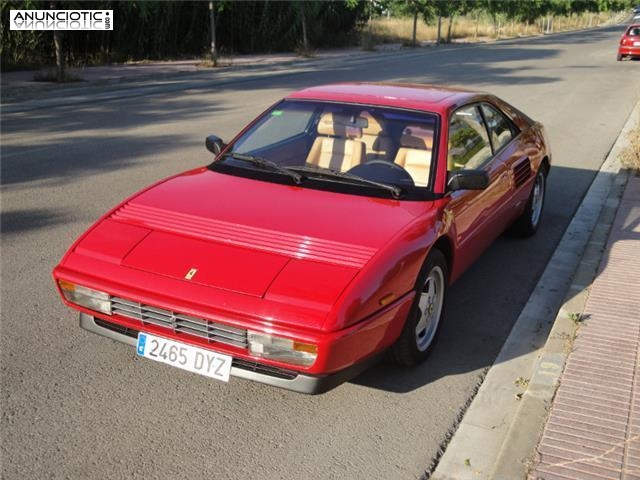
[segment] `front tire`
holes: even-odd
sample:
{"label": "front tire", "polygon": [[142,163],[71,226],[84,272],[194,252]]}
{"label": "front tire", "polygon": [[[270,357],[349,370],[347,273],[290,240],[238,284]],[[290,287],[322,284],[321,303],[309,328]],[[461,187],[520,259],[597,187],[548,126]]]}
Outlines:
{"label": "front tire", "polygon": [[416,293],[414,301],[400,337],[391,349],[391,359],[396,363],[403,366],[412,366],[425,360],[431,352],[436,342],[443,314],[448,278],[448,269],[445,257],[439,250],[433,249],[429,254],[418,277],[415,289]]}
{"label": "front tire", "polygon": [[541,166],[537,172],[533,187],[528,200],[526,208],[519,218],[515,221],[511,229],[516,235],[526,237],[534,235],[536,232],[540,223],[546,190],[546,172],[544,166]]}

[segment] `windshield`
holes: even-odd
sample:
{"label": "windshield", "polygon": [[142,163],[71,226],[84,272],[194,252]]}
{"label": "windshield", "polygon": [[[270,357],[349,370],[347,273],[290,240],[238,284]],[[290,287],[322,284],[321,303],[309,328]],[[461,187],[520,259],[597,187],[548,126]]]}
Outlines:
{"label": "windshield", "polygon": [[366,194],[373,189],[385,189],[396,196],[401,191],[408,193],[419,191],[428,192],[431,186],[432,156],[437,118],[435,114],[369,106],[293,100],[284,100],[267,112],[226,150],[226,154],[213,165],[223,163],[241,170],[267,170],[271,173],[297,172],[301,178],[300,187],[331,188],[331,184],[342,183],[363,187],[361,191],[356,188],[353,193]]}

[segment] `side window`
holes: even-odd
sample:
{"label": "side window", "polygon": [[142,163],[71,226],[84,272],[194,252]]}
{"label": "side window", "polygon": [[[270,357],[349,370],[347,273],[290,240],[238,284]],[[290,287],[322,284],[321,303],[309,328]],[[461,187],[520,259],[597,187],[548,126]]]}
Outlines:
{"label": "side window", "polygon": [[483,121],[477,106],[465,107],[456,111],[451,118],[449,126],[448,170],[469,169],[478,169],[492,157],[492,152],[486,128]]}
{"label": "side window", "polygon": [[503,114],[493,107],[486,104],[483,104],[481,108],[483,113],[491,136],[491,140],[495,151],[497,151],[512,140],[514,137],[514,132],[509,121]]}

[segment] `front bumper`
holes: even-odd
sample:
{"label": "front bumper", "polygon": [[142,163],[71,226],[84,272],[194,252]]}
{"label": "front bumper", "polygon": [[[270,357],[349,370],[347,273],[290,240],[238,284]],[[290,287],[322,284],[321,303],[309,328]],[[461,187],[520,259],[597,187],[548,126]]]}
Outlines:
{"label": "front bumper", "polygon": [[[257,362],[252,362],[234,357],[231,372],[232,376],[246,379],[306,394],[318,394],[323,393],[353,378],[378,361],[380,356],[379,354],[333,374],[315,376],[302,374],[298,372],[264,365]],[[120,325],[99,319],[85,313],[80,313],[80,327],[86,330],[135,347],[137,342],[138,330],[124,327]]]}

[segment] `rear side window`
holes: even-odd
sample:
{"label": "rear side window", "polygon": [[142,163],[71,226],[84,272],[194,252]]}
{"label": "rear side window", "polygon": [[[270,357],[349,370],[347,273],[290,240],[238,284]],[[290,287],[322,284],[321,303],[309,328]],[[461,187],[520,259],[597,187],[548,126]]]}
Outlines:
{"label": "rear side window", "polygon": [[640,27],[632,27],[628,29],[627,36],[640,36]]}
{"label": "rear side window", "polygon": [[511,123],[503,114],[493,107],[484,103],[481,107],[486,121],[494,151],[495,153],[508,143],[514,138],[514,129],[511,124]]}
{"label": "rear side window", "polygon": [[482,167],[492,156],[492,151],[487,132],[479,110],[477,106],[470,106],[457,110],[453,115],[450,121],[449,128],[448,170],[452,171],[460,169],[476,169]]}

